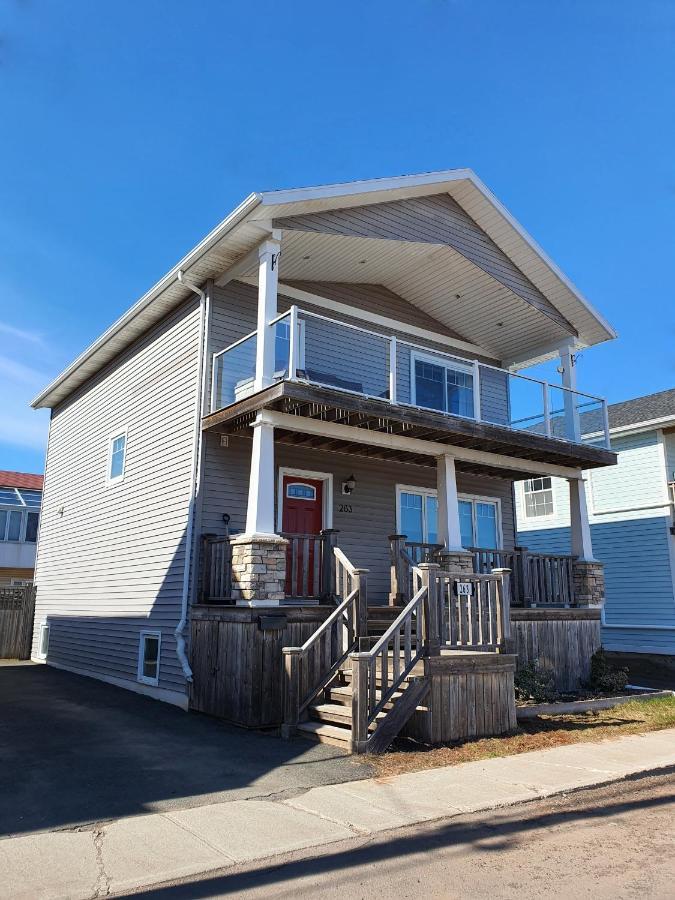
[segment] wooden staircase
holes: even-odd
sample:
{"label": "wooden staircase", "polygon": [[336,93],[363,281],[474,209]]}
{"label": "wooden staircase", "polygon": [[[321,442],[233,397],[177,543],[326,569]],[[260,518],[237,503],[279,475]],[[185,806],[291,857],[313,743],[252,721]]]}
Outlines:
{"label": "wooden staircase", "polygon": [[[347,750],[351,750],[353,705],[352,674],[348,662],[325,689],[322,697],[317,698],[307,709],[308,719],[299,723],[297,727],[298,735],[320,742],[335,745]],[[377,748],[373,747],[372,752],[383,752],[395,738],[418,706],[424,703],[428,690],[428,683],[420,666],[420,672],[409,675],[389,698],[368,728],[369,736],[378,731]],[[379,703],[381,697],[381,676],[376,681],[376,697]]]}

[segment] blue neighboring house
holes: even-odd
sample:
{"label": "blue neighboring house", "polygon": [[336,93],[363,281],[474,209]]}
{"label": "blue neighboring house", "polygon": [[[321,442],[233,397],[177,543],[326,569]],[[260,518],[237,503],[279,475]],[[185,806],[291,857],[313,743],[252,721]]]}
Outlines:
{"label": "blue neighboring house", "polygon": [[[594,555],[605,564],[606,596],[604,612],[603,643],[608,651],[655,656],[675,670],[675,388],[608,406],[611,448],[618,453],[618,466],[585,472],[586,492]],[[570,553],[569,494],[567,483],[554,478],[538,478],[514,484],[519,543],[535,552]]]}

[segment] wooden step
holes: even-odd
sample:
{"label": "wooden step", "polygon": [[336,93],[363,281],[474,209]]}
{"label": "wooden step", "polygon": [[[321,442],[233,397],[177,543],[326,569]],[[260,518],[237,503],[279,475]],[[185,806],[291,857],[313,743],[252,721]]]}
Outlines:
{"label": "wooden step", "polygon": [[313,719],[339,725],[345,725],[351,728],[352,715],[351,712],[351,705],[336,703],[322,703],[309,706],[309,714]]}
{"label": "wooden step", "polygon": [[[352,691],[351,684],[347,684],[331,687],[327,693],[329,694],[329,702],[336,704],[351,705],[352,699]],[[395,691],[389,702],[393,702],[402,695],[402,691]],[[381,691],[376,690],[376,695],[378,702],[381,697]]]}
{"label": "wooden step", "polygon": [[311,721],[302,722],[296,727],[299,735],[319,742],[326,743],[349,750],[351,743],[351,729],[337,726],[318,721],[309,720]]}

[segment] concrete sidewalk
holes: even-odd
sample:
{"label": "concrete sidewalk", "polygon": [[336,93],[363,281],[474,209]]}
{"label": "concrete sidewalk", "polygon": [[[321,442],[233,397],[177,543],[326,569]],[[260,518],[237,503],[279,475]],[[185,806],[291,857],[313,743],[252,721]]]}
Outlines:
{"label": "concrete sidewalk", "polygon": [[35,834],[0,840],[0,898],[69,898],[95,898],[294,851],[413,824],[504,806],[620,779],[630,775],[675,766],[675,728],[608,741],[579,744],[402,775],[313,788],[289,800],[234,800],[200,807],[125,818],[80,829]]}

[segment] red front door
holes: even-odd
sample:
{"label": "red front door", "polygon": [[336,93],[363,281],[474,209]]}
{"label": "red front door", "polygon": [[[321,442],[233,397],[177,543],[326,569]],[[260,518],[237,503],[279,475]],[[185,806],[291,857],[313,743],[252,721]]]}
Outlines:
{"label": "red front door", "polygon": [[286,475],[283,477],[282,512],[282,530],[284,534],[298,536],[289,538],[290,542],[287,551],[286,594],[293,597],[314,596],[318,594],[320,589],[320,553],[319,542],[312,537],[320,535],[323,525],[323,481]]}

